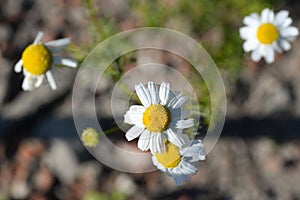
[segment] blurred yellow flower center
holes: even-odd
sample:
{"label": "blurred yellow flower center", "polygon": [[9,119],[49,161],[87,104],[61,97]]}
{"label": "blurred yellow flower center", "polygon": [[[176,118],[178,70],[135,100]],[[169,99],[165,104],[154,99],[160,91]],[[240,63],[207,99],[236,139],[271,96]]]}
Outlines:
{"label": "blurred yellow flower center", "polygon": [[82,139],[84,143],[85,146],[91,147],[95,147],[99,142],[99,135],[97,131],[95,129],[91,128],[88,128],[84,130],[82,134]]}
{"label": "blurred yellow flower center", "polygon": [[23,65],[26,70],[30,73],[34,75],[40,75],[44,74],[51,68],[52,62],[52,55],[48,48],[45,45],[41,44],[32,44],[25,49],[22,55]]}
{"label": "blurred yellow flower center", "polygon": [[164,106],[159,104],[154,104],[156,105],[152,105],[146,109],[146,110],[143,117],[143,122],[146,128],[151,132],[161,132],[165,131],[168,127],[171,120],[170,113],[168,109]]}
{"label": "blurred yellow flower center", "polygon": [[161,154],[159,153],[155,153],[155,156],[160,163],[167,168],[173,168],[178,166],[181,161],[181,157],[179,149],[180,148],[173,144],[168,141],[164,144],[166,145],[166,150]]}
{"label": "blurred yellow flower center", "polygon": [[272,44],[273,42],[278,40],[279,36],[279,32],[277,28],[272,24],[268,23],[264,23],[266,24],[263,24],[258,28],[257,35],[259,41],[264,44]]}

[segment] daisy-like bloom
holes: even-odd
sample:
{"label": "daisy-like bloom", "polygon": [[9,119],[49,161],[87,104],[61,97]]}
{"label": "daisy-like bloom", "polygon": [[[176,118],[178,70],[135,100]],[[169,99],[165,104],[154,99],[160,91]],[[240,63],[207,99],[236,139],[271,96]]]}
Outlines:
{"label": "daisy-like bloom", "polygon": [[240,34],[241,38],[245,40],[243,47],[246,52],[252,51],[251,56],[251,60],[258,62],[263,56],[268,64],[274,62],[275,52],[280,53],[284,51],[288,51],[291,47],[290,42],[295,40],[299,33],[298,28],[291,26],[292,20],[289,16],[289,12],[285,10],[280,11],[275,15],[273,11],[267,8],[262,11],[261,16],[256,13],[250,15],[245,17],[243,21],[246,26],[240,28]]}
{"label": "daisy-like bloom", "polygon": [[89,147],[93,147],[97,146],[97,145],[99,142],[99,134],[95,129],[91,128],[87,128],[83,130],[82,136],[82,140],[85,146]]}
{"label": "daisy-like bloom", "polygon": [[160,170],[166,173],[170,176],[172,176],[177,185],[182,185],[184,181],[190,181],[190,175],[197,173],[198,169],[197,168],[200,160],[205,160],[206,155],[204,146],[200,140],[196,140],[190,141],[186,135],[184,135],[184,144],[182,148],[180,148],[174,144],[168,141],[165,141],[166,145],[166,150],[162,154],[158,153],[153,154],[152,157],[153,164]]}
{"label": "daisy-like bloom", "polygon": [[127,131],[126,136],[127,140],[130,141],[139,137],[138,146],[142,151],[147,151],[149,148],[152,153],[158,152],[162,153],[165,147],[164,140],[166,139],[180,147],[184,144],[181,131],[194,125],[193,119],[185,119],[189,116],[189,111],[182,111],[183,106],[187,103],[188,97],[184,96],[179,92],[174,92],[170,90],[170,84],[163,82],[158,89],[157,83],[149,82],[147,88],[141,83],[135,86],[136,93],[143,105],[135,105],[131,106],[124,116],[124,122],[135,126]]}
{"label": "daisy-like bloom", "polygon": [[44,34],[43,32],[39,31],[33,43],[26,48],[23,52],[22,57],[16,64],[14,67],[15,72],[20,73],[23,67],[23,72],[25,76],[22,85],[23,90],[30,91],[34,89],[39,87],[42,83],[45,77],[46,76],[51,88],[54,90],[58,88],[51,72],[51,68],[55,65],[62,65],[74,68],[77,66],[77,62],[74,60],[69,58],[58,56],[54,56],[53,53],[58,53],[64,50],[70,43],[70,38],[65,38],[52,41],[45,43],[45,44],[40,42]]}

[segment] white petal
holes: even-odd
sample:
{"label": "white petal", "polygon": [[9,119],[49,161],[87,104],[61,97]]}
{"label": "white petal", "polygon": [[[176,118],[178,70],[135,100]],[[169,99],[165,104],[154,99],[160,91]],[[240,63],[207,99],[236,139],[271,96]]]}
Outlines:
{"label": "white petal", "polygon": [[189,163],[190,161],[189,162],[183,161],[180,166],[179,171],[180,174],[188,176],[192,174],[198,173],[197,172],[197,168],[196,168],[191,164]]}
{"label": "white petal", "polygon": [[184,141],[180,133],[176,133],[173,129],[169,128],[168,130],[167,128],[167,136],[169,141],[179,147],[182,147],[184,143]]}
{"label": "white petal", "polygon": [[262,55],[259,48],[255,49],[251,54],[251,59],[256,62],[257,62],[261,59]]}
{"label": "white petal", "polygon": [[168,108],[173,107],[174,103],[177,102],[177,98],[173,92],[171,91],[169,95],[169,98],[167,103],[167,107],[170,107]]}
{"label": "white petal", "polygon": [[24,87],[28,89],[26,90],[32,90],[40,86],[44,78],[44,75],[40,75],[38,76],[30,74],[32,73],[27,72],[25,68],[24,69],[23,71],[26,78],[26,82]]}
{"label": "white petal", "polygon": [[180,129],[184,129],[189,128],[193,126],[194,126],[194,120],[192,119],[188,119],[186,120],[181,120],[177,121],[175,127],[176,125],[176,128]]}
{"label": "white petal", "polygon": [[282,25],[287,18],[289,14],[289,12],[285,10],[283,10],[281,11],[276,14],[274,22],[277,27],[283,26]]}
{"label": "white petal", "polygon": [[139,98],[141,102],[146,108],[150,106],[151,104],[151,99],[148,89],[144,87],[145,86],[141,83],[139,83],[139,84],[135,86],[135,88],[137,95]]}
{"label": "white petal", "polygon": [[145,127],[143,123],[143,115],[145,111],[145,108],[142,106],[136,105],[132,105],[134,106],[131,106],[129,110],[128,110],[124,116],[124,122],[129,124],[133,124],[143,128]]}
{"label": "white petal", "polygon": [[254,13],[252,15],[248,16],[247,16],[243,19],[243,23],[248,26],[254,26],[256,27],[260,25],[260,20],[258,14]]}
{"label": "white petal", "polygon": [[172,174],[172,176],[177,185],[179,186],[183,184],[183,180],[182,176],[185,176],[183,175]]}
{"label": "white petal", "polygon": [[77,62],[76,60],[70,58],[64,57],[55,56],[53,60],[54,64],[67,66],[68,67],[76,68],[78,63]]}
{"label": "white petal", "polygon": [[50,70],[49,69],[46,73],[46,76],[51,88],[54,90],[58,89],[57,88],[57,86],[52,74]]}
{"label": "white petal", "polygon": [[173,92],[176,97],[180,97],[183,96],[183,93],[177,90],[173,91]]}
{"label": "white petal", "polygon": [[159,93],[159,97],[162,105],[166,105],[169,98],[170,88],[170,84],[168,83],[162,82],[160,86]]}
{"label": "white petal", "polygon": [[174,104],[173,104],[172,108],[175,109],[183,107],[188,101],[190,99],[186,96],[181,96],[181,98],[180,96]]}
{"label": "white petal", "polygon": [[261,49],[262,52],[261,52],[263,55],[266,61],[266,62],[270,64],[270,63],[274,62],[275,54],[274,49],[269,45],[263,45]]}
{"label": "white petal", "polygon": [[205,160],[206,155],[205,148],[201,140],[194,140],[191,145],[187,147],[182,150],[181,152],[184,157],[191,157],[190,162],[195,162],[201,160]]}
{"label": "white petal", "polygon": [[244,48],[245,52],[249,52],[257,48],[258,48],[259,44],[258,40],[246,40],[243,45],[243,50]]}
{"label": "white petal", "polygon": [[157,86],[158,85],[154,82],[149,82],[148,85],[149,92],[151,97],[151,100],[152,104],[159,104],[159,96]]}
{"label": "white petal", "polygon": [[185,134],[182,134],[182,138],[184,142],[184,143],[181,149],[180,148],[180,152],[183,156],[184,152],[188,149],[186,148],[189,148],[192,143],[192,142],[189,137]]}
{"label": "white petal", "polygon": [[252,39],[256,37],[257,28],[249,27],[241,27],[239,30],[241,38],[245,40],[248,39]]}
{"label": "white petal", "polygon": [[252,18],[257,20],[260,21],[260,17],[258,13],[253,13],[249,15],[251,16],[249,17],[253,17]]}
{"label": "white petal", "polygon": [[285,28],[281,30],[280,31],[280,35],[283,37],[293,37],[298,35],[299,33],[298,29],[295,27],[288,27],[286,28]]}
{"label": "white petal", "polygon": [[61,38],[63,39],[59,39],[47,42],[46,45],[49,46],[56,46],[60,47],[62,46],[66,46],[70,44],[71,40],[70,38]]}
{"label": "white petal", "polygon": [[270,22],[269,19],[270,15],[273,15],[270,13],[274,12],[270,10],[271,9],[266,8],[262,11],[261,16],[261,22],[265,23]]}
{"label": "white petal", "polygon": [[177,103],[177,99],[183,96],[183,94],[179,91],[171,91],[170,89],[169,96],[167,102],[167,107],[171,107],[173,106],[176,101]]}
{"label": "white petal", "polygon": [[297,36],[292,36],[291,37],[287,37],[283,38],[290,42],[292,42],[296,40],[297,38]]}
{"label": "white petal", "polygon": [[275,16],[274,11],[270,10],[269,12],[268,21],[270,23],[274,23]]}
{"label": "white petal", "polygon": [[36,80],[34,84],[35,89],[36,88],[40,87],[40,86],[42,83],[44,79],[44,75],[39,75],[41,76],[36,76]]}
{"label": "white petal", "polygon": [[140,135],[144,130],[145,129],[137,126],[134,126],[130,128],[126,133],[126,135],[125,135],[127,140],[130,141],[140,136]]}
{"label": "white petal", "polygon": [[143,123],[143,115],[141,114],[128,111],[124,116],[124,121],[125,123],[138,126],[142,128],[146,128],[145,127]]}
{"label": "white petal", "polygon": [[138,143],[138,148],[142,150],[143,151],[147,151],[149,148],[150,141],[151,137],[151,133],[146,129],[146,131],[145,129],[139,138]]}
{"label": "white petal", "polygon": [[158,151],[159,153],[163,153],[165,150],[164,138],[162,133],[158,133],[157,140]]}
{"label": "white petal", "polygon": [[161,133],[151,133],[150,145],[150,149],[151,153],[163,153],[164,151],[164,141]]}
{"label": "white petal", "polygon": [[28,82],[29,90],[31,90],[35,89],[35,84],[37,81],[37,77],[28,73],[30,75],[26,75],[28,76]]}
{"label": "white petal", "polygon": [[247,39],[248,37],[248,30],[252,29],[249,27],[242,27],[239,29],[240,37],[243,39]]}
{"label": "white petal", "polygon": [[156,137],[157,133],[151,133],[149,147],[152,154],[155,153],[159,152],[158,151],[156,143]]}
{"label": "white petal", "polygon": [[281,28],[284,28],[290,26],[292,23],[292,19],[291,18],[287,18],[281,26]]}
{"label": "white petal", "polygon": [[32,90],[33,88],[34,87],[30,87],[29,82],[29,76],[25,76],[25,77],[22,84],[22,89],[25,91]]}
{"label": "white petal", "polygon": [[21,58],[15,65],[14,67],[14,71],[18,73],[19,73],[23,70],[22,69],[23,62]]}
{"label": "white petal", "polygon": [[129,110],[133,112],[136,112],[142,114],[145,112],[146,108],[143,106],[137,105],[134,105],[130,106]]}
{"label": "white petal", "polygon": [[53,53],[58,53],[62,51],[69,45],[71,41],[70,38],[61,38],[63,39],[54,40],[46,43],[46,45],[50,50]]}
{"label": "white petal", "polygon": [[35,40],[34,40],[33,44],[37,44],[40,43],[41,40],[44,35],[45,34],[41,31],[39,31],[36,36]]}
{"label": "white petal", "polygon": [[176,174],[172,174],[170,175],[174,178],[173,179],[178,186],[182,185],[183,183],[179,177],[180,176]]}
{"label": "white petal", "polygon": [[124,116],[124,122],[128,124],[132,124],[131,125],[135,124],[135,123],[131,116],[130,115],[129,111],[127,111]]}
{"label": "white petal", "polygon": [[281,47],[279,46],[279,42],[276,42],[272,45],[274,49],[277,53],[282,53],[283,51]]}
{"label": "white petal", "polygon": [[24,76],[31,75],[28,71],[27,73],[27,70],[24,68],[23,67],[23,72]]}
{"label": "white petal", "polygon": [[25,78],[23,82],[22,87],[24,90],[28,90],[31,91],[40,86],[42,81],[43,81],[44,75],[36,76],[31,74],[25,70],[23,70],[25,75]]}
{"label": "white petal", "polygon": [[286,51],[290,50],[291,46],[289,42],[287,40],[281,39],[283,40],[279,40],[278,43],[281,48],[285,51]]}
{"label": "white petal", "polygon": [[[198,171],[196,167],[191,164],[187,162],[182,162],[181,167],[182,165],[183,171],[183,173],[186,174],[194,174],[198,172],[196,171]],[[192,160],[191,162],[193,162]]]}

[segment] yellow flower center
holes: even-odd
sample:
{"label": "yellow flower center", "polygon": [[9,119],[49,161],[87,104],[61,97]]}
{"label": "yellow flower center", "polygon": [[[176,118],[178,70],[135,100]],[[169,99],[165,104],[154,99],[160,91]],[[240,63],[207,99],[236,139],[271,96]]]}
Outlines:
{"label": "yellow flower center", "polygon": [[173,144],[168,141],[164,144],[166,145],[166,149],[162,154],[158,153],[155,153],[155,156],[160,163],[167,168],[174,168],[178,166],[181,161],[181,155],[179,149],[180,148]]}
{"label": "yellow flower center", "polygon": [[40,75],[44,74],[51,68],[52,62],[52,55],[48,48],[45,45],[41,44],[32,44],[27,47],[24,51],[22,55],[23,65],[26,70],[30,73],[34,75]]}
{"label": "yellow flower center", "polygon": [[258,29],[257,33],[257,37],[260,42],[264,44],[272,44],[273,42],[278,40],[279,36],[279,32],[277,28],[277,27],[272,24],[268,23],[264,23],[266,24],[262,24]]}
{"label": "yellow flower center", "polygon": [[143,117],[143,122],[146,128],[151,132],[161,132],[165,131],[168,127],[171,120],[170,113],[168,109],[164,106],[159,104],[154,104],[156,105],[152,105],[146,109],[146,110]]}
{"label": "yellow flower center", "polygon": [[83,141],[85,146],[91,147],[95,147],[99,142],[99,135],[95,129],[92,128],[88,128],[84,130],[82,134],[82,139]]}

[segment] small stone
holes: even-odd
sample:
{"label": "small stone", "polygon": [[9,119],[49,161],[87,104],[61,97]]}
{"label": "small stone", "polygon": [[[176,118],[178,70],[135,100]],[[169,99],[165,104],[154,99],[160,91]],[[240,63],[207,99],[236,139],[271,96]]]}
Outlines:
{"label": "small stone", "polygon": [[68,143],[62,140],[56,139],[51,142],[51,146],[49,150],[45,155],[42,162],[52,170],[62,182],[66,184],[70,183],[75,180],[76,176],[76,171],[78,164],[78,160],[75,153]]}
{"label": "small stone", "polygon": [[114,184],[115,190],[117,190],[128,195],[132,195],[136,192],[137,188],[131,177],[125,174],[121,174],[115,179]]}

